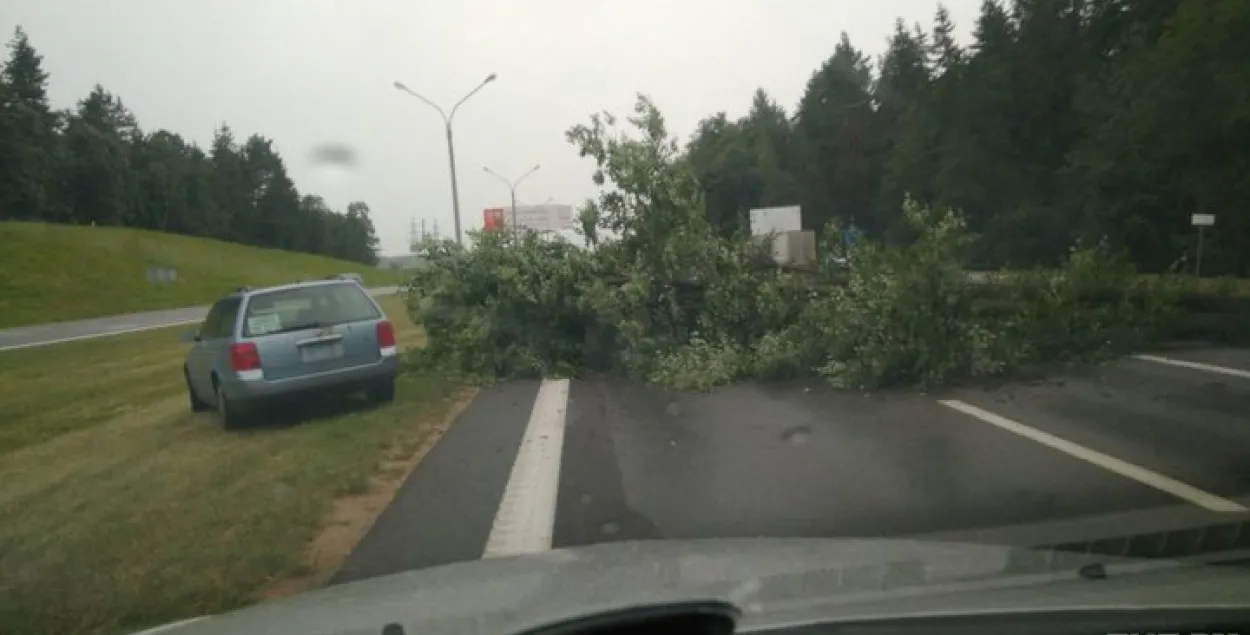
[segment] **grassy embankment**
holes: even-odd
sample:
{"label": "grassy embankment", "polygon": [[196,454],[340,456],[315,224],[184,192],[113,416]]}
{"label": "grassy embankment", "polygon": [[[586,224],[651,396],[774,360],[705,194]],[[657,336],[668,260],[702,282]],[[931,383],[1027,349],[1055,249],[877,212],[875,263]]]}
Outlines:
{"label": "grassy embankment", "polygon": [[[245,246],[215,240],[118,227],[92,227],[3,221],[0,225],[0,328],[40,323],[208,304],[229,290],[246,285],[257,286],[324,277],[333,273],[361,272],[367,286],[382,286],[401,283],[401,273],[326,257]],[[147,273],[150,266],[176,269],[178,279],[165,285],[149,282]]]}
{"label": "grassy embankment", "polygon": [[[295,592],[323,582],[373,521],[409,469],[432,444],[470,393],[438,378],[407,373],[401,376],[395,404],[378,408],[358,403],[236,433],[223,432],[212,414],[190,414],[179,370],[186,346],[176,338],[184,327],[0,353],[0,402],[5,405],[0,424],[0,589],[0,631],[29,634],[111,634],[170,620],[225,610],[265,598]],[[422,345],[423,333],[409,321],[399,296],[382,300],[404,348]]]}

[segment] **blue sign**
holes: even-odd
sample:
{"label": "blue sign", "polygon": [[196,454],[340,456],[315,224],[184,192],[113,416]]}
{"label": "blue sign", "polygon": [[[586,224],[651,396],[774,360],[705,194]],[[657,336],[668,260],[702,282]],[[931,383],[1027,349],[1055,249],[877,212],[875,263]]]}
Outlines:
{"label": "blue sign", "polygon": [[852,247],[863,237],[863,232],[852,223],[843,233],[843,242],[846,247]]}

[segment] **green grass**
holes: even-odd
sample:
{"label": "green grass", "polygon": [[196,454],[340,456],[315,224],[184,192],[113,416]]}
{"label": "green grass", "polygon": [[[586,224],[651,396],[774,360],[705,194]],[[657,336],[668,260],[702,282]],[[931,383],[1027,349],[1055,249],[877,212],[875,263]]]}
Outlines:
{"label": "green grass", "polygon": [[[184,307],[210,303],[225,292],[240,286],[276,284],[346,272],[362,273],[366,286],[381,286],[400,283],[401,273],[320,256],[252,247],[218,241],[129,228],[58,225],[18,222],[0,222],[0,328],[47,322],[97,317],[139,311]],[[147,269],[152,265],[177,269],[178,281],[162,285],[147,282]]]}
{"label": "green grass", "polygon": [[[384,407],[355,406],[318,414],[306,421],[226,433],[211,414],[190,414],[179,371],[185,345],[177,340],[178,328],[0,353],[0,401],[7,411],[0,424],[0,576],[0,631],[29,634],[112,634],[186,617],[229,610],[271,594],[275,583],[293,592],[325,577],[308,546],[334,523],[337,497],[370,492],[382,480],[401,477],[403,465],[467,395],[461,387],[433,377],[405,372],[400,378],[395,403]],[[424,336],[404,315],[401,298],[389,297],[383,303],[404,349],[421,345]]]}

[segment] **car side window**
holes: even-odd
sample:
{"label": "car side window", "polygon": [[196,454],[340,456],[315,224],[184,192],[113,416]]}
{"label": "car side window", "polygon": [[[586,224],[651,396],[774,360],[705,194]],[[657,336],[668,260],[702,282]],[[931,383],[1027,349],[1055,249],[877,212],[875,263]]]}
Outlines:
{"label": "car side window", "polygon": [[216,338],[215,332],[221,320],[223,306],[223,302],[220,301],[213,305],[199,331],[199,336],[201,340],[206,340]]}
{"label": "car side window", "polygon": [[233,334],[239,306],[242,300],[238,298],[229,298],[217,302],[211,309],[201,330],[201,339],[209,340],[229,337]]}
{"label": "car side window", "polygon": [[239,310],[242,298],[232,298],[221,301],[222,312],[219,318],[216,338],[225,338],[233,336],[238,318]]}

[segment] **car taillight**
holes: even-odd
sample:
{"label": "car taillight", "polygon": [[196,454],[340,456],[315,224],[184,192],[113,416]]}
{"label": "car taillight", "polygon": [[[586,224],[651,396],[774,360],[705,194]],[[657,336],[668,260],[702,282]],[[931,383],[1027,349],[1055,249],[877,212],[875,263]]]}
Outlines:
{"label": "car taillight", "polygon": [[390,322],[384,320],[377,323],[376,330],[376,337],[379,348],[395,347],[396,341],[394,331]]}
{"label": "car taillight", "polygon": [[230,350],[231,367],[233,371],[237,372],[257,369],[261,368],[261,363],[257,348],[255,344],[251,342],[244,342],[231,345]]}

